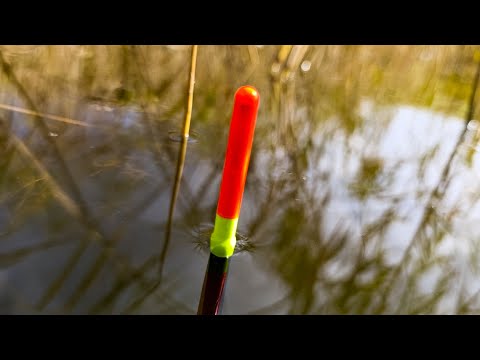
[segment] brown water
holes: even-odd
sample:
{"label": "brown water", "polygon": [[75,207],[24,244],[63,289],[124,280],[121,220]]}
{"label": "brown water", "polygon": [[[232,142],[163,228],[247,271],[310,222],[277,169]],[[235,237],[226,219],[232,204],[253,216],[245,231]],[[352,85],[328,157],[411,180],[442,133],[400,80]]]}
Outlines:
{"label": "brown water", "polygon": [[0,73],[0,312],[6,314],[42,313],[47,314],[195,314],[208,258],[208,238],[213,226],[234,91],[245,83],[257,87],[262,97],[238,231],[238,252],[232,257],[222,314],[361,314],[478,313],[480,285],[478,278],[478,205],[480,160],[477,154],[478,122],[465,119],[478,119],[478,95],[471,101],[475,80],[477,48],[461,46],[199,46],[191,127],[192,137],[188,147],[162,278],[158,272],[180,144],[178,140],[185,111],[190,54],[190,46],[1,46]]}

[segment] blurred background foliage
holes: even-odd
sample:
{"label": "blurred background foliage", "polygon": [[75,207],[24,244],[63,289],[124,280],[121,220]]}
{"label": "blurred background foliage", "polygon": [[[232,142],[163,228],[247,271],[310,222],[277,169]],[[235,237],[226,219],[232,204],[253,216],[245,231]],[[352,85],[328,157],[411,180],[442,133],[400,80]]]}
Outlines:
{"label": "blurred background foliage", "polygon": [[163,280],[156,268],[163,242],[187,97],[190,46],[75,46],[0,46],[0,312],[5,313],[124,313],[195,314],[207,259],[208,239],[213,223],[233,98],[237,87],[250,83],[260,91],[261,103],[239,227],[237,254],[233,257],[223,313],[250,314],[477,313],[479,304],[477,207],[479,166],[477,155],[479,107],[477,91],[480,46],[324,46],[302,45],[264,46],[198,46],[191,132]]}

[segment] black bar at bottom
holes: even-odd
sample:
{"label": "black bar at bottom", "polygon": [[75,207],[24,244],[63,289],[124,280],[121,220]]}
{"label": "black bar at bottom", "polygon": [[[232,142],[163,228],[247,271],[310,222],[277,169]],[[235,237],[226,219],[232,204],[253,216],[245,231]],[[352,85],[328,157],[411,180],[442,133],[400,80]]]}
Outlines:
{"label": "black bar at bottom", "polygon": [[229,259],[218,257],[210,253],[209,259],[203,285],[197,315],[217,315],[220,307],[228,271]]}

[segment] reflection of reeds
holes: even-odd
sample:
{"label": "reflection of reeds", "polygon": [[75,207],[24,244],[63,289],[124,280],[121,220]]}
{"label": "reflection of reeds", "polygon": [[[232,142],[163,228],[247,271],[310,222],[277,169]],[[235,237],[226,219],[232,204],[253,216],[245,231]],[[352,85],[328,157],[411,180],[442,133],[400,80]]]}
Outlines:
{"label": "reflection of reeds", "polygon": [[84,253],[89,245],[87,241],[81,241],[80,243],[69,258],[63,267],[61,273],[50,285],[46,290],[39,301],[37,302],[36,307],[42,311],[53,299],[73,272],[81,257]]}
{"label": "reflection of reeds", "polygon": [[[37,127],[43,139],[48,143],[70,189],[73,194],[74,200],[61,188],[41,163],[25,145],[24,142],[11,133],[11,135],[17,149],[30,160],[42,177],[45,178],[51,189],[53,195],[72,216],[79,220],[88,228],[98,235],[106,243],[113,243],[104,232],[96,219],[92,216],[84,199],[54,139],[50,136],[50,132],[43,118],[45,115],[36,110],[36,106],[24,87],[19,81],[10,64],[7,63],[0,51],[0,64],[4,72],[32,110],[18,108],[18,107],[4,107],[5,109],[13,111],[21,112],[38,117],[39,122],[35,122],[33,127],[30,132],[26,137],[27,141],[31,136]],[[94,267],[84,279],[81,283],[80,289],[85,290],[93,280],[101,267],[103,267],[104,258],[111,256],[112,250],[106,253],[102,252],[102,257],[96,262]],[[45,306],[47,303],[47,299],[51,299],[56,291],[60,289],[67,277],[63,274],[56,280],[53,283],[42,299],[41,304]],[[85,126],[85,123],[66,118],[53,115],[47,115],[48,118],[66,123]],[[67,302],[71,309],[81,297],[74,292],[75,297],[70,298]],[[78,254],[74,253],[68,262],[72,269],[80,257]],[[120,264],[120,268],[125,267]]]}
{"label": "reflection of reeds", "polygon": [[[43,138],[49,145],[52,150],[53,155],[64,176],[73,195],[74,200],[85,221],[98,229],[99,227],[95,220],[91,216],[86,203],[61,153],[53,137],[50,136],[50,132],[42,117],[39,117],[39,121],[34,124],[31,134],[38,127]],[[10,64],[5,61],[2,53],[0,50],[0,66],[11,82],[23,97],[33,113],[40,114],[35,105],[22,84],[18,80]]]}
{"label": "reflection of reeds", "polygon": [[[143,287],[144,295],[135,302],[130,305],[124,312],[129,313],[128,309],[134,310],[141,305],[142,301],[158,287],[159,281],[157,280],[152,284],[145,285],[142,281],[142,277],[152,269],[157,263],[157,258],[154,256],[146,260],[144,263],[131,273],[127,279],[120,279],[112,288],[109,292],[102,297],[90,308],[89,313],[96,313],[108,309],[115,300],[117,296],[129,286],[137,282]],[[189,206],[186,210],[184,218],[185,222],[192,226],[197,225],[195,214],[199,212],[198,206],[207,192],[208,187],[212,185],[212,180],[218,172],[219,168],[213,167],[209,175],[207,175],[196,196],[188,201]],[[133,208],[125,218],[134,219],[157,197],[164,186],[162,185],[156,188]],[[124,230],[122,225],[116,233],[120,234]]]}
{"label": "reflection of reeds", "polygon": [[[39,173],[44,182],[50,187],[52,194],[72,217],[80,221],[85,227],[90,228],[90,224],[86,222],[76,204],[61,188],[50,174],[41,163],[30,151],[21,140],[14,135],[10,134],[11,139],[19,152],[30,161]],[[47,305],[53,297],[60,289],[70,274],[77,263],[80,257],[87,248],[87,242],[83,241],[67,262],[67,265],[61,275],[56,279],[45,293],[38,305],[41,308]],[[89,274],[83,282],[83,286],[78,288],[83,290],[88,287],[98,269],[94,268]],[[103,266],[104,258],[96,262],[96,266]],[[93,236],[99,238],[102,236],[93,230]],[[71,308],[78,300],[71,300],[69,304]],[[106,258],[112,255],[108,252],[102,252]],[[80,299],[79,293],[74,293],[75,297],[71,299]],[[123,261],[123,265],[119,266],[123,268],[125,266]]]}
{"label": "reflection of reeds", "polygon": [[[87,290],[98,275],[108,257],[108,252],[102,251],[97,257],[89,270],[76,290],[67,301],[67,309],[72,309],[76,304],[80,298],[80,294]],[[189,89],[187,107],[183,133],[184,139],[188,137],[193,97],[193,86],[195,77],[196,53],[196,45],[192,49],[192,68],[190,75]],[[158,186],[133,208],[129,212],[126,216],[131,222],[153,202],[163,189],[163,186]],[[155,134],[155,128],[148,113],[145,111],[146,119],[146,123],[149,127],[148,135],[153,137],[152,145],[154,143],[153,153],[157,160],[157,165],[159,165],[163,173],[169,172],[162,164],[160,157],[160,144]],[[104,305],[108,305],[118,293],[124,288],[125,280],[132,278],[129,276],[120,278],[118,284],[114,286],[113,290],[108,293],[98,304],[92,307],[92,311],[99,311]],[[180,167],[178,165],[175,181],[176,191],[174,205],[177,198],[180,183],[181,173],[185,158],[186,146],[186,142],[182,142],[181,153],[179,157]],[[128,224],[128,222],[120,225],[116,231],[111,236],[113,242],[117,242]],[[145,271],[139,270],[133,278],[135,279],[139,278],[140,282],[144,289],[148,289],[150,285],[143,278]],[[157,95],[161,95],[168,87],[169,81],[156,91]],[[146,264],[151,264],[147,259]],[[171,223],[167,228],[171,228]],[[169,235],[165,238],[169,240]],[[143,106],[141,107],[146,110]]]}
{"label": "reflection of reeds", "polygon": [[[139,267],[130,273],[128,277],[124,279],[121,279],[115,283],[108,293],[103,296],[97,301],[89,308],[88,313],[97,313],[104,310],[109,308],[116,299],[118,295],[128,287],[133,284],[134,284],[139,280],[150,270],[157,264],[157,258],[153,256],[148,259]],[[149,287],[145,287],[142,291],[146,291]]]}
{"label": "reflection of reeds", "polygon": [[[383,309],[393,287],[396,283],[396,281],[407,262],[413,248],[421,238],[422,233],[425,231],[425,227],[430,223],[436,211],[436,207],[434,203],[440,200],[448,187],[450,171],[454,160],[459,148],[463,144],[468,128],[469,122],[473,119],[475,100],[477,90],[480,76],[480,61],[477,66],[476,71],[472,80],[471,91],[468,101],[468,106],[463,129],[459,135],[455,145],[440,173],[439,180],[431,192],[426,202],[425,208],[421,219],[406,249],[402,258],[390,275],[390,281],[388,282],[383,294],[383,300],[380,309]],[[436,238],[437,244],[442,237],[443,233]]]}
{"label": "reflection of reeds", "polygon": [[193,103],[193,98],[195,79],[195,74],[197,59],[197,52],[198,46],[192,44],[190,69],[189,76],[187,101],[184,122],[182,132],[182,140],[178,158],[177,167],[170,203],[167,224],[166,226],[164,242],[159,257],[159,279],[161,280],[163,273],[163,269],[170,239],[174,210],[180,186],[185,160],[187,144],[188,143],[190,126]]}
{"label": "reflection of reeds", "polygon": [[[284,226],[278,236],[284,238],[278,246],[277,261],[279,271],[292,289],[291,298],[293,302],[291,312],[296,313],[302,313],[319,311],[324,312],[338,311],[345,313],[355,311],[360,313],[370,311],[374,308],[377,297],[376,290],[382,287],[391,274],[389,268],[383,265],[382,253],[377,245],[377,255],[369,259],[364,258],[364,251],[368,246],[385,232],[395,219],[395,202],[379,219],[377,223],[367,224],[363,231],[362,245],[356,256],[352,256],[353,269],[347,279],[337,281],[333,284],[328,284],[328,279],[322,278],[317,279],[307,274],[320,272],[329,259],[341,259],[340,252],[352,239],[335,232],[330,239],[325,239],[326,243],[338,245],[328,259],[316,258],[310,252],[326,252],[318,244],[319,239],[318,235],[322,230],[308,230],[316,224],[322,222],[321,211],[322,207],[313,205],[309,207],[309,222],[301,222],[302,216],[296,209],[294,205],[283,205],[287,215],[289,210],[294,214],[289,216],[296,221],[289,221],[288,216],[281,221]],[[285,147],[290,155],[293,176],[300,177],[307,165],[302,160],[312,153],[312,148],[301,148],[295,138],[295,133],[298,129],[291,126],[293,117],[291,107],[296,107],[297,102],[292,91],[293,87],[286,83],[282,85],[278,84],[271,107],[278,110],[273,114],[279,114],[283,128],[279,128],[276,147]],[[329,300],[323,310],[312,308],[315,295],[314,289],[319,283],[335,292],[329,294]],[[374,268],[378,270],[375,278],[368,284],[360,286],[356,284],[361,273]],[[299,248],[301,241],[305,241],[304,237],[309,238],[310,231],[316,235],[312,235],[312,244],[304,247],[305,252]],[[287,198],[296,197],[303,187],[302,183],[298,181],[298,186],[294,186],[296,194],[281,194]],[[348,117],[354,113],[354,109],[344,107],[342,115]],[[438,283],[438,289],[442,294],[445,290],[445,281]],[[423,303],[421,308],[426,309],[432,303],[438,299]],[[302,268],[301,275],[293,269],[297,266]],[[292,255],[292,249],[299,253],[298,258]],[[412,274],[412,281],[417,278],[417,274]],[[359,124],[354,124],[350,129],[354,129]],[[319,212],[311,210],[317,208]],[[282,253],[287,250],[287,254]]]}
{"label": "reflection of reeds", "polygon": [[[61,188],[50,174],[41,163],[30,151],[21,140],[17,138],[14,134],[10,134],[10,137],[13,143],[19,152],[30,161],[39,173],[41,177],[50,188],[53,195],[70,215],[81,222],[88,228],[90,224],[87,223],[83,217],[81,212],[77,205]],[[68,263],[61,275],[51,286],[46,292],[40,301],[37,306],[40,310],[46,306],[59,290],[70,274],[86,247],[86,242],[82,241],[79,247],[79,251],[77,251]]]}
{"label": "reflection of reeds", "polygon": [[[252,79],[262,91],[272,85],[272,91],[265,90],[257,146],[271,155],[280,150],[286,154],[250,176],[250,193],[255,200],[255,210],[246,227],[249,239],[255,241],[255,256],[287,284],[287,296],[253,313],[280,312],[290,303],[289,313],[355,313],[390,312],[429,313],[445,294],[450,277],[446,276],[434,287],[435,295],[420,296],[416,290],[417,280],[436,263],[450,272],[448,265],[430,251],[426,259],[408,258],[398,275],[392,282],[392,274],[399,270],[386,265],[381,245],[391,225],[398,220],[396,204],[410,194],[404,193],[389,197],[389,182],[383,190],[375,186],[377,178],[384,178],[389,168],[394,176],[394,164],[388,163],[354,180],[365,204],[373,198],[388,202],[388,208],[373,221],[365,223],[362,211],[344,215],[359,224],[360,235],[346,234],[344,228],[338,227],[335,234],[325,234],[321,224],[328,207],[313,191],[327,197],[334,184],[328,174],[314,174],[310,187],[300,179],[308,169],[329,161],[323,143],[338,140],[328,131],[321,132],[322,144],[312,146],[313,133],[335,115],[338,134],[363,134],[363,124],[355,112],[361,98],[368,97],[379,103],[411,102],[454,113],[467,108],[465,91],[471,84],[465,85],[466,54],[471,51],[471,47],[309,46],[255,46],[203,46],[196,76],[200,87],[195,90],[196,112],[199,126],[204,126],[205,139],[216,138],[216,129],[224,129],[223,118],[236,84],[243,79]],[[164,191],[169,181],[173,181],[169,217],[160,258],[163,265],[167,259],[174,210],[185,210],[180,226],[193,227],[206,210],[199,205],[205,198],[217,168],[213,167],[202,185],[195,178],[196,192],[189,188],[179,172],[185,166],[186,142],[183,151],[164,144],[161,122],[179,113],[184,105],[183,82],[178,81],[178,74],[185,69],[185,52],[163,47],[85,47],[90,55],[84,59],[78,81],[78,93],[108,97],[117,80],[132,94],[136,105],[142,104],[144,132],[137,150],[144,146],[153,153],[160,176],[150,190],[133,199],[138,184],[117,193],[109,207],[97,215],[97,219],[106,218],[122,199],[122,219],[107,239],[94,233],[96,226],[88,225],[90,239],[84,239],[67,256],[58,277],[49,285],[38,306],[42,312],[70,278],[74,270],[82,271],[79,286],[68,296],[66,313],[80,303],[102,269],[115,272],[116,278],[110,289],[102,291],[89,309],[90,313],[110,313],[123,292],[131,294],[121,312],[128,313],[140,308],[149,295],[148,303],[159,303],[153,311],[195,313],[174,299],[167,299],[167,278],[157,292],[161,281],[154,270],[160,261],[156,251],[141,266],[129,267],[127,259],[116,254],[114,248],[129,227]],[[68,86],[62,73],[70,70],[58,47],[51,47],[46,57],[17,57],[15,72],[7,65],[7,75],[28,109],[0,105],[0,109],[36,118],[31,128],[42,131],[38,122],[70,120],[38,111],[54,113],[49,107],[39,107],[38,95],[33,104],[32,90],[40,91],[30,76],[48,80],[48,106]],[[40,182],[48,187],[62,207],[84,225],[81,206],[55,155],[40,156],[28,138],[21,137],[21,146],[11,137],[4,140],[3,179],[13,178],[15,169],[8,165],[14,150],[34,167]],[[427,221],[420,221],[420,228],[435,226],[434,235],[441,240],[443,228],[437,224],[441,220],[451,224],[451,219],[440,219],[434,211],[426,210]],[[78,269],[79,259],[92,240],[102,246],[86,269]],[[332,280],[323,272],[334,261],[353,268],[344,278]],[[444,181],[426,200],[427,204],[441,199],[447,188],[451,170],[447,170]],[[219,149],[205,141],[195,151],[211,161]],[[14,195],[24,189],[10,180],[5,182],[3,198],[16,200]],[[471,312],[478,296],[474,295],[459,299],[459,312]],[[382,292],[392,299],[391,290],[399,288],[403,291],[391,304],[381,302]],[[361,154],[351,154],[346,141],[343,156],[363,157],[373,155],[362,148]],[[435,156],[423,156],[418,177],[422,179],[426,166]],[[423,230],[417,232],[412,241],[425,247]],[[62,171],[58,176],[46,166],[48,159]],[[298,68],[305,59],[312,62],[308,73]],[[298,120],[298,111],[307,107],[308,118]],[[67,156],[78,149],[65,141]],[[29,194],[12,206],[17,207],[31,199]],[[204,201],[209,212],[215,205],[213,201]],[[359,281],[368,272],[374,273],[368,281]],[[122,106],[133,102],[131,98],[125,98]],[[441,97],[455,101],[442,104]],[[50,139],[60,144],[62,136]],[[168,167],[176,163],[176,174]],[[343,253],[358,241],[349,254]],[[285,175],[277,176],[280,168],[285,170]],[[68,125],[83,125],[75,120]],[[109,260],[115,261],[111,270]],[[70,111],[57,111],[59,115]]]}
{"label": "reflection of reeds", "polygon": [[[63,205],[72,216],[78,219],[86,226],[92,229],[107,243],[111,245],[114,241],[105,234],[97,220],[92,217],[84,200],[54,140],[49,134],[48,128],[43,119],[46,118],[74,125],[89,126],[89,124],[64,117],[40,113],[36,108],[33,101],[14,73],[10,65],[5,61],[0,51],[0,64],[3,70],[25,100],[32,110],[6,105],[0,106],[1,108],[34,116],[40,118],[26,138],[30,138],[34,131],[38,127],[42,136],[50,146],[74,196],[75,200],[71,199],[61,188],[49,173],[28,149],[20,139],[12,135],[16,145],[20,152],[27,156],[50,186],[54,197]],[[80,284],[67,301],[66,309],[71,310],[81,298],[81,294],[89,287],[103,267],[105,262],[112,254],[112,248],[107,252],[104,248],[92,267],[83,278]],[[84,243],[70,257],[66,271],[59,276],[51,285],[42,298],[39,305],[44,308],[61,288],[86,248],[86,244]],[[125,274],[125,262],[118,268],[121,274]],[[189,104],[188,123],[191,115],[191,104]]]}
{"label": "reflection of reeds", "polygon": [[168,217],[165,231],[165,235],[159,258],[159,279],[137,299],[133,301],[131,305],[127,307],[127,311],[131,311],[144,301],[144,299],[154,291],[161,285],[163,274],[163,269],[170,241],[173,218],[176,203],[180,187],[189,136],[190,126],[193,104],[193,99],[195,79],[195,73],[197,62],[197,55],[198,45],[192,45],[189,77],[188,84],[187,100],[181,140],[174,182],[170,203]]}
{"label": "reflection of reeds", "polygon": [[7,253],[0,253],[0,268],[5,268],[21,261],[25,258],[40,251],[44,251],[49,249],[53,247],[64,245],[68,242],[64,239],[53,239],[51,240],[45,241],[31,246],[14,250]]}
{"label": "reflection of reeds", "polygon": [[38,113],[38,112],[18,107],[5,104],[0,104],[0,109],[8,110],[11,111],[24,114],[42,118],[49,119],[72,125],[76,125],[86,127],[92,127],[94,126],[85,122],[72,119],[65,117],[49,114]]}
{"label": "reflection of reeds", "polygon": [[[50,188],[53,196],[55,197],[71,216],[81,221],[85,220],[82,215],[81,211],[77,205],[71,198],[70,196],[66,194],[42,164],[25,145],[18,137],[13,134],[10,134],[10,138],[13,143],[19,152],[23,156],[30,161],[32,165],[33,165]],[[87,225],[89,223],[83,222]]]}
{"label": "reflection of reeds", "polygon": [[[90,312],[94,313],[105,309],[115,300],[116,296],[128,286],[130,282],[139,280],[144,290],[149,288],[151,285],[143,280],[144,275],[153,265],[154,259],[149,259],[137,270],[126,278],[121,278],[113,288],[95,304],[91,308]],[[144,211],[151,203],[155,201],[158,196],[164,190],[164,185],[160,184],[134,206],[128,212],[125,217],[132,221]],[[156,162],[162,172],[167,174],[169,169],[164,166],[160,158],[160,143],[155,135],[155,128],[149,115],[146,111],[145,123],[148,127],[147,135],[154,137],[151,143],[157,145],[151,150],[157,160]],[[90,284],[98,273],[105,259],[101,253],[94,264],[93,271],[86,277],[87,281],[82,287],[85,288]],[[128,223],[122,223],[111,237],[118,241],[125,229]],[[187,118],[191,118],[191,104],[187,104]],[[179,161],[184,158],[185,154],[179,157]],[[163,86],[161,93],[165,90],[167,86]],[[180,185],[177,179],[174,183]],[[188,192],[188,188],[183,189]],[[189,96],[189,102],[192,96]],[[186,132],[188,136],[188,127]],[[178,175],[178,166],[177,168],[177,177]]]}

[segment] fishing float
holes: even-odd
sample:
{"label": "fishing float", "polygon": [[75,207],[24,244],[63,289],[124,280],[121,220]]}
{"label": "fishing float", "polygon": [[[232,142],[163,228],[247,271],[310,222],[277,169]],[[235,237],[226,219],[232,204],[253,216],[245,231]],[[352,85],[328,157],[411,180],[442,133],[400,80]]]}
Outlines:
{"label": "fishing float", "polygon": [[248,169],[259,103],[259,93],[254,87],[247,85],[239,88],[235,94],[226,152],[213,232],[210,238],[210,253],[201,294],[197,315],[215,315],[219,313],[228,272],[229,260],[234,253],[236,241],[236,232]]}

